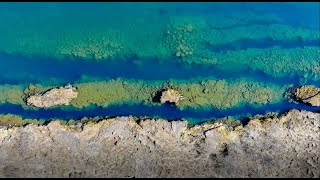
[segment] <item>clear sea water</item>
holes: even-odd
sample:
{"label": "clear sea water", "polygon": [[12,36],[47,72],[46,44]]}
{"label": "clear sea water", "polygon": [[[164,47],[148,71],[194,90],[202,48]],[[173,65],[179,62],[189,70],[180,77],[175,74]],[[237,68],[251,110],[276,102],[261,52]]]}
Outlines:
{"label": "clear sea water", "polygon": [[[249,78],[261,82],[273,83],[279,85],[292,84],[296,86],[305,83],[319,86],[319,82],[310,80],[304,81],[297,75],[292,75],[285,77],[273,77],[258,70],[253,70],[245,66],[240,66],[236,69],[227,68],[228,64],[219,66],[207,65],[184,64],[174,59],[161,60],[153,58],[128,57],[121,59],[94,61],[78,58],[59,58],[36,55],[27,56],[17,53],[0,52],[0,84],[22,84],[37,83],[45,85],[64,85],[68,83],[84,82],[83,77],[89,77],[96,80],[102,80],[118,78],[146,80],[164,80],[173,79],[177,80],[208,79],[212,78],[233,80],[242,77]],[[150,107],[142,105],[132,105],[124,104],[105,108],[93,106],[85,109],[65,108],[59,108],[36,110],[24,109],[20,106],[7,103],[0,105],[0,114],[12,113],[27,118],[48,119],[56,118],[63,119],[79,119],[83,117],[106,116],[123,116],[128,115],[157,117],[171,120],[184,119],[188,120],[192,123],[199,123],[229,116],[244,119],[248,116],[270,112],[278,112],[282,113],[294,108],[320,112],[320,108],[307,106],[303,104],[295,104],[284,100],[280,103],[256,108],[248,105],[229,109],[223,111],[215,109],[210,110],[197,110],[191,109],[179,110],[173,106],[166,104],[155,107]],[[271,13],[283,18],[286,24],[295,27],[302,27],[319,30],[319,3],[234,3],[230,4],[184,3],[151,3],[147,5],[158,11],[159,16],[181,15],[196,16],[200,15],[207,19],[213,16],[219,20],[219,15],[225,16],[229,13],[245,13],[254,7],[259,15]],[[100,12],[112,9],[117,12],[117,8],[125,7],[131,9],[139,6],[129,3],[53,3],[41,4],[33,3],[0,3],[0,19],[16,17],[21,18],[24,14],[26,19],[38,25],[37,21],[50,24],[50,18],[46,21],[39,16],[47,14],[51,17],[63,15],[75,17],[79,14],[79,19],[75,19],[76,23],[80,18],[100,17]],[[257,48],[261,49],[278,46],[284,49],[300,47],[320,47],[319,40],[312,41],[290,40],[277,41],[270,39],[260,39],[256,40],[241,40],[233,43],[216,46],[208,45],[209,49],[214,52],[226,52],[232,50],[244,50],[248,48]],[[258,22],[248,21],[246,25],[270,23],[260,19]],[[104,20],[100,19],[92,19],[91,26]],[[222,28],[228,29],[240,26],[236,24]],[[110,12],[110,16],[116,14],[121,14]],[[3,22],[0,27],[7,26]],[[35,26],[32,31],[38,31]]]}

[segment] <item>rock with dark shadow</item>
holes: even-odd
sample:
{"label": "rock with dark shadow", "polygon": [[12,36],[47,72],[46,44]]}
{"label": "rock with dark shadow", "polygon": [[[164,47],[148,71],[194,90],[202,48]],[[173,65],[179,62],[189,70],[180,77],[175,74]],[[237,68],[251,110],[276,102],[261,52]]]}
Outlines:
{"label": "rock with dark shadow", "polygon": [[180,100],[182,100],[184,97],[176,90],[172,89],[168,89],[168,90],[163,91],[161,96],[160,101],[162,103],[168,102],[173,103],[176,105],[178,105]]}
{"label": "rock with dark shadow", "polygon": [[316,86],[308,85],[304,85],[306,86],[301,86],[296,88],[294,93],[295,97],[297,100],[310,105],[313,106],[320,106],[320,88],[314,87]]}

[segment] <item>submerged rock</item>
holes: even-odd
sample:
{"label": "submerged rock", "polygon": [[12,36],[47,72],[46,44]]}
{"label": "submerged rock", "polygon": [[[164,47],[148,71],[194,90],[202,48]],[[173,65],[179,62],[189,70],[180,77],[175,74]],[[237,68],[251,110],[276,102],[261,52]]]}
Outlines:
{"label": "submerged rock", "polygon": [[170,89],[168,90],[163,91],[161,96],[160,101],[162,103],[168,102],[175,103],[177,105],[180,103],[178,102],[184,98],[178,91],[171,89]]}
{"label": "submerged rock", "polygon": [[302,86],[295,89],[294,95],[296,99],[303,102],[307,104],[309,104],[313,106],[320,106],[320,88],[318,88],[314,86],[304,85],[306,86]]}
{"label": "submerged rock", "polygon": [[45,108],[60,105],[69,105],[70,101],[73,99],[77,98],[78,93],[75,87],[71,86],[72,85],[67,85],[67,86],[56,88],[50,90],[41,95],[38,94],[30,96],[27,100],[27,105],[32,106],[43,108]]}

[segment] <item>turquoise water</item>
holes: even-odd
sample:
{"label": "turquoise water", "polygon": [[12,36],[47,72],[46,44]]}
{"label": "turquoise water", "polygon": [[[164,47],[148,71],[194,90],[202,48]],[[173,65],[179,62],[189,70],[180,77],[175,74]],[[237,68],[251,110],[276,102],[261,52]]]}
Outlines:
{"label": "turquoise water", "polygon": [[[83,31],[88,31],[93,34],[97,31],[106,31],[113,28],[118,28],[133,39],[141,37],[142,44],[149,42],[143,38],[156,29],[160,31],[157,34],[166,26],[159,26],[175,16],[184,17],[184,16],[202,18],[209,23],[206,31],[217,30],[226,32],[235,28],[256,25],[263,25],[284,24],[295,28],[297,27],[315,31],[319,30],[319,3],[194,3],[103,3],[41,3],[0,3],[0,18],[3,22],[0,27],[0,36],[3,40],[0,44],[0,85],[10,84],[12,85],[31,84],[53,85],[57,86],[74,83],[121,78],[126,79],[135,79],[151,81],[172,79],[184,81],[214,79],[220,79],[235,80],[239,78],[246,78],[261,82],[271,83],[281,86],[291,84],[295,86],[303,84],[311,84],[319,87],[319,82],[305,77],[299,72],[277,77],[266,73],[259,69],[242,64],[223,63],[218,65],[206,64],[187,64],[179,58],[174,56],[162,58],[156,54],[153,58],[151,51],[146,51],[147,57],[143,57],[135,51],[135,43],[124,47],[131,50],[120,58],[105,58],[97,61],[73,56],[58,58],[53,55],[58,50],[53,50],[56,44],[55,40],[64,35],[64,31],[77,34]],[[69,108],[59,108],[36,110],[24,109],[20,106],[7,103],[0,105],[0,114],[12,113],[26,118],[47,119],[57,118],[62,119],[79,119],[83,117],[106,116],[121,116],[125,115],[159,117],[170,120],[185,119],[192,123],[199,123],[229,116],[245,119],[248,115],[263,114],[270,112],[285,112],[293,108],[302,109],[319,112],[320,108],[291,103],[284,99],[281,103],[264,105],[256,108],[249,105],[222,110],[214,109],[210,110],[192,109],[179,110],[175,107],[167,104],[160,106],[131,105],[125,104],[103,108],[99,107],[93,107],[81,109]],[[281,39],[272,39],[271,37],[255,36],[245,38],[247,35],[227,43],[215,44],[211,42],[202,43],[200,47],[209,50],[214,55],[218,53],[226,54],[231,51],[244,51],[250,49],[262,50],[276,47],[283,50],[298,48],[320,47],[319,39],[315,38],[306,39],[309,34],[303,34],[293,38],[289,35],[278,35]],[[28,40],[34,38],[29,46],[25,46],[24,40]],[[162,54],[161,48],[155,46],[155,53]],[[162,34],[157,37],[150,37],[150,42],[155,39],[162,39]],[[135,25],[143,27],[130,30]],[[75,45],[77,41],[71,41],[70,46]],[[40,45],[33,47],[32,43]],[[146,49],[141,47],[141,51]]]}
{"label": "turquoise water", "polygon": [[231,44],[217,45],[218,46],[207,45],[207,48],[214,52],[222,52],[238,50],[245,50],[251,48],[256,48],[263,49],[267,48],[276,47],[285,49],[294,48],[301,47],[299,48],[308,47],[319,47],[319,41],[313,40],[315,41],[303,41],[302,39],[283,41],[283,40],[261,39],[257,40],[245,39],[241,39]]}

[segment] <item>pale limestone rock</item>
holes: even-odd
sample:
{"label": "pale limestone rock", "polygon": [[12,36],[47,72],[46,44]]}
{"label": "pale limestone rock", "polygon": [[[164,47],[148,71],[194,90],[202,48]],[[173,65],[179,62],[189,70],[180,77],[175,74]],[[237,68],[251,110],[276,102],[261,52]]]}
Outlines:
{"label": "pale limestone rock", "polygon": [[59,121],[54,121],[45,126],[29,125],[25,127],[16,127],[0,130],[0,177],[127,177],[192,177],[196,178],[207,177],[305,177],[320,178],[320,114],[306,111],[292,110],[281,117],[272,117],[265,120],[253,120],[243,127],[231,130],[221,123],[200,125],[192,128],[186,126],[186,121],[169,122],[161,119],[144,119],[139,122],[134,117],[119,117],[85,125],[81,131],[68,131],[66,126],[60,125]]}
{"label": "pale limestone rock", "polygon": [[307,86],[303,86],[296,88],[294,94],[297,100],[301,101],[307,104],[309,104],[313,106],[320,106],[320,88],[318,88],[314,86],[309,86],[305,85]]}
{"label": "pale limestone rock", "polygon": [[174,134],[177,134],[177,136],[180,136],[182,132],[186,129],[187,129],[187,125],[188,125],[187,121],[172,121],[171,124],[172,129]]}
{"label": "pale limestone rock", "polygon": [[37,107],[42,108],[46,108],[55,106],[60,105],[69,105],[70,101],[75,98],[77,98],[78,93],[76,89],[70,85],[68,85],[68,86],[56,88],[50,90],[41,95],[36,94],[29,97],[28,96],[27,103],[28,105]]}
{"label": "pale limestone rock", "polygon": [[164,91],[163,90],[160,101],[162,103],[168,102],[175,103],[177,105],[178,105],[180,100],[183,99],[183,96],[179,94],[179,92],[175,90],[171,89],[169,89]]}

